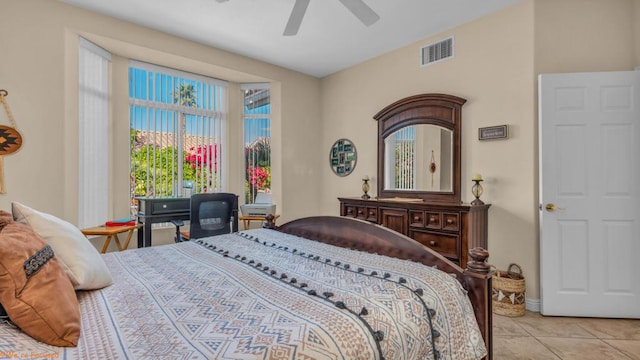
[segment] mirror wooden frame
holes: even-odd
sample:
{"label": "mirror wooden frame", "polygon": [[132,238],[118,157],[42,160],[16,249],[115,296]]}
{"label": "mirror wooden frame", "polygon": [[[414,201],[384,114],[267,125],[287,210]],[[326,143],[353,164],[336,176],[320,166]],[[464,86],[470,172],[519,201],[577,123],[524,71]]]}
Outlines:
{"label": "mirror wooden frame", "polygon": [[[377,190],[378,198],[415,198],[427,201],[453,203],[461,203],[461,109],[466,100],[455,95],[437,94],[423,94],[411,96],[397,101],[389,105],[377,113],[373,118],[378,121],[378,151]],[[411,190],[395,190],[385,189],[384,183],[385,165],[385,138],[396,131],[404,127],[419,124],[431,124],[451,130],[453,135],[452,190],[448,192]]]}

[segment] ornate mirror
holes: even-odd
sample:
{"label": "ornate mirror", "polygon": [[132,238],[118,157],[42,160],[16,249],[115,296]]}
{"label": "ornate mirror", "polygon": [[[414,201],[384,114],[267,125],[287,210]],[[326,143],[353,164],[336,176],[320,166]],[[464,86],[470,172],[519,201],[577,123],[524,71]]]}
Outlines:
{"label": "ornate mirror", "polygon": [[467,100],[455,96],[440,94],[423,94],[402,99],[386,107],[374,116],[378,123],[378,198],[400,197],[405,198],[418,198],[427,201],[449,202],[460,203],[460,135],[461,107]]}

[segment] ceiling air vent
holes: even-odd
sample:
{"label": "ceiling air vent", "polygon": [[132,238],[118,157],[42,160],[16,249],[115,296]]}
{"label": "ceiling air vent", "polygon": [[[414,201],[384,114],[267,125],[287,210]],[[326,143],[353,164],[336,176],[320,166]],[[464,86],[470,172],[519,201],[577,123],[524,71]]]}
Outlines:
{"label": "ceiling air vent", "polygon": [[444,40],[424,46],[421,50],[421,65],[424,66],[450,58],[452,58],[454,54],[454,45],[453,36]]}

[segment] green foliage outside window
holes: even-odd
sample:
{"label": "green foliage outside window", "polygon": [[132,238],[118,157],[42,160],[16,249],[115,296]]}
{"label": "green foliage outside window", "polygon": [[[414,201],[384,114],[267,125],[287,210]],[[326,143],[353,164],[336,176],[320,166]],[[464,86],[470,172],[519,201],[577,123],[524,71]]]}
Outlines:
{"label": "green foliage outside window", "polygon": [[[136,144],[136,130],[131,130],[131,149],[139,149],[131,151],[131,168],[136,170],[132,172],[131,190],[132,197],[171,197],[176,195],[178,176],[177,167],[179,163],[178,157],[180,153],[177,148],[171,146],[160,149],[152,145],[144,145]],[[194,192],[205,192],[217,183],[216,167],[211,165],[207,162],[201,166],[198,150],[184,151],[181,155],[183,160],[182,164],[183,180],[192,183]],[[150,164],[154,168],[149,168]]]}

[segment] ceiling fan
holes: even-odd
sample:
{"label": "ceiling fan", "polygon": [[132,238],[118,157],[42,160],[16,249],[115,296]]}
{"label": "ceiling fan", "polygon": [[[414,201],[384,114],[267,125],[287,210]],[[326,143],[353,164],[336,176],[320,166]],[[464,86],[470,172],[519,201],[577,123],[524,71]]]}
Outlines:
{"label": "ceiling fan", "polygon": [[[366,26],[370,26],[380,19],[379,15],[372,10],[369,6],[365,4],[363,0],[339,0],[344,6]],[[296,35],[298,31],[310,1],[311,0],[296,0],[283,34],[285,36],[291,36]]]}

